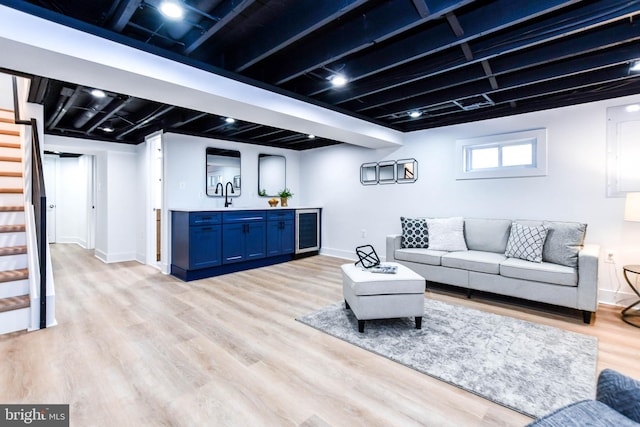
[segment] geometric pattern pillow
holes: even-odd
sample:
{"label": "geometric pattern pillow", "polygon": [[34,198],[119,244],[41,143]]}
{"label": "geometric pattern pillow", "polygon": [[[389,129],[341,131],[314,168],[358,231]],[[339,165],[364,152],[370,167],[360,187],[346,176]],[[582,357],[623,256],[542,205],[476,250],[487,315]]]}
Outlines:
{"label": "geometric pattern pillow", "polygon": [[428,248],[429,239],[428,238],[428,232],[426,220],[422,218],[409,218],[401,217],[402,232],[401,245],[402,248]]}
{"label": "geometric pattern pillow", "polygon": [[541,263],[544,244],[547,234],[547,229],[544,225],[536,226],[527,226],[513,222],[505,253],[506,257],[521,259],[534,262]]}

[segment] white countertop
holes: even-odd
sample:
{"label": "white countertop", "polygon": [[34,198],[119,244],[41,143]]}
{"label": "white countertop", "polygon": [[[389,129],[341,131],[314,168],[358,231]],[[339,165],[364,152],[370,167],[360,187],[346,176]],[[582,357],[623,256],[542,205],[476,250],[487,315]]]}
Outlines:
{"label": "white countertop", "polygon": [[293,206],[283,207],[281,206],[271,207],[265,202],[266,206],[262,207],[239,207],[233,206],[225,208],[209,208],[211,209],[203,208],[174,208],[169,211],[196,212],[213,212],[236,211],[265,210],[292,210],[313,209],[322,208],[319,206]]}

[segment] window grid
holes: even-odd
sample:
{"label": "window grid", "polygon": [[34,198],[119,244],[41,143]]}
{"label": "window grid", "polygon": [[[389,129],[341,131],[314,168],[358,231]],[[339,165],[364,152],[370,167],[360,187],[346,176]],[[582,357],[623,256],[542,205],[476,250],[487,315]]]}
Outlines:
{"label": "window grid", "polygon": [[[514,142],[510,142],[490,144],[486,144],[470,145],[465,148],[465,170],[469,172],[520,168],[527,168],[536,167],[536,145],[535,141],[528,141],[523,143],[521,140]],[[530,161],[526,162],[509,165],[504,165],[504,149],[512,148],[519,146],[526,146],[529,148],[527,153],[530,157]],[[481,151],[488,152],[487,150],[497,149],[496,158],[492,164],[493,166],[488,166],[484,167],[479,165],[474,165],[474,153],[479,153]]]}

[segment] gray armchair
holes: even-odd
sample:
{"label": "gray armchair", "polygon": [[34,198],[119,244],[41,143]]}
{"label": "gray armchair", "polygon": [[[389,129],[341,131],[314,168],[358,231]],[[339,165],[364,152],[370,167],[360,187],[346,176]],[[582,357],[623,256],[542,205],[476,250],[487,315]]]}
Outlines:
{"label": "gray armchair", "polygon": [[630,378],[610,369],[605,369],[599,375],[596,394],[596,400],[586,400],[574,403],[549,414],[531,423],[528,427],[581,427],[585,426],[596,427],[615,427],[640,426],[640,381]]}

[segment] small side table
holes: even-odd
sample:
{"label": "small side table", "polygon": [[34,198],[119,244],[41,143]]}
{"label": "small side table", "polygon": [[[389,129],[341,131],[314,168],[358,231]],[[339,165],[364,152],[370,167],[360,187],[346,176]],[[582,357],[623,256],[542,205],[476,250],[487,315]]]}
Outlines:
{"label": "small side table", "polygon": [[[640,327],[640,324],[631,322],[631,318],[640,318],[640,310],[636,309],[632,310],[636,305],[640,304],[640,299],[633,303],[624,309],[621,313],[623,321],[628,324],[636,327]],[[623,267],[623,272],[625,279],[630,287],[636,295],[640,298],[640,292],[634,285],[629,278],[628,273],[632,273],[640,276],[640,265],[627,265]],[[630,309],[632,311],[629,313]]]}

